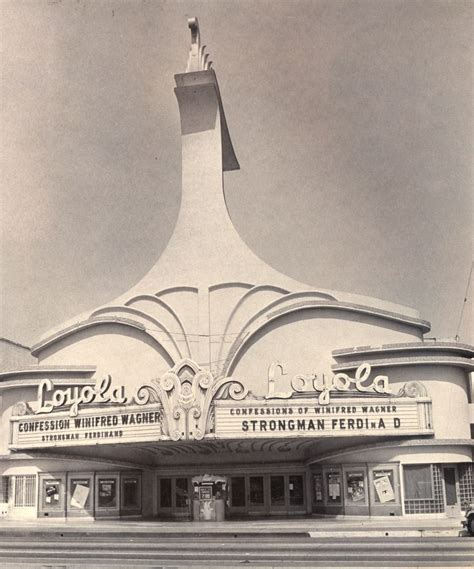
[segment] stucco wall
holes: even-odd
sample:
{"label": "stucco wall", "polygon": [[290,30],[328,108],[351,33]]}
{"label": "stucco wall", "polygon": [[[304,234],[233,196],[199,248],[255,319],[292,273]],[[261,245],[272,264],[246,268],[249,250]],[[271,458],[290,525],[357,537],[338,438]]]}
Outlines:
{"label": "stucco wall", "polygon": [[395,391],[409,381],[417,381],[423,384],[432,400],[433,427],[436,439],[470,439],[468,393],[468,383],[467,374],[463,369],[445,365],[413,365],[409,366],[386,368],[377,368],[377,372],[388,376],[389,380]]}
{"label": "stucco wall", "polygon": [[40,364],[45,365],[95,365],[97,369],[95,377],[101,378],[105,375],[110,374],[115,385],[123,385],[133,387],[145,383],[169,370],[173,366],[173,362],[161,345],[141,331],[111,324],[85,329],[63,339],[44,349],[41,353]]}
{"label": "stucco wall", "polygon": [[312,310],[308,309],[285,315],[271,322],[246,342],[237,355],[234,366],[230,370],[231,375],[245,382],[255,395],[266,394],[268,369],[272,362],[279,361],[284,364],[287,375],[277,379],[276,392],[289,390],[291,378],[296,374],[324,373],[331,375],[331,366],[335,361],[332,356],[332,351],[343,346],[410,341],[418,339],[418,332],[415,328],[399,323],[380,319],[372,316],[324,309]]}
{"label": "stucco wall", "polygon": [[27,387],[7,389],[3,390],[0,399],[0,455],[8,453],[8,448],[10,433],[10,420],[14,406],[18,403],[23,401],[27,402],[36,400],[37,396],[37,388],[32,386],[31,387]]}
{"label": "stucco wall", "polygon": [[388,462],[399,462],[403,464],[457,463],[470,462],[472,459],[472,448],[465,446],[458,446],[454,447],[444,446],[415,446],[411,447],[394,445],[389,447],[380,447],[367,448],[367,450],[359,449],[352,451],[341,453],[335,452],[332,457],[328,457],[321,462],[331,464],[346,464]]}

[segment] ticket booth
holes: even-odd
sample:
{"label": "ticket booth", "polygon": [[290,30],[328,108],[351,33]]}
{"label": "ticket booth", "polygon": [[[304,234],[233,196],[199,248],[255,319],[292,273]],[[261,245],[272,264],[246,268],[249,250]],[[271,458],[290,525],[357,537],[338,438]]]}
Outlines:
{"label": "ticket booth", "polygon": [[225,514],[227,494],[227,480],[225,477],[205,474],[201,476],[192,477],[193,493],[193,521],[223,521],[225,518]]}

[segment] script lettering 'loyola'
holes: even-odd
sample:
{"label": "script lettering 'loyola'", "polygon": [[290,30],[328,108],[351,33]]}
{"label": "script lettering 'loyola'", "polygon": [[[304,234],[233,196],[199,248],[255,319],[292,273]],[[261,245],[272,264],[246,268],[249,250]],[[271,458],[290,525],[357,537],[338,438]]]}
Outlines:
{"label": "script lettering 'loyola'", "polygon": [[354,379],[345,373],[337,373],[328,379],[323,373],[321,382],[318,382],[318,374],[308,375],[299,374],[293,377],[291,381],[291,386],[293,391],[283,392],[275,392],[275,376],[276,368],[280,368],[282,375],[286,375],[283,365],[279,362],[275,362],[270,365],[268,375],[268,391],[264,399],[288,399],[292,397],[294,392],[305,393],[313,391],[319,393],[318,401],[320,405],[327,405],[330,401],[330,393],[334,391],[344,392],[350,390],[352,386],[358,391],[367,393],[372,392],[389,395],[392,394],[389,384],[387,376],[379,375],[369,382],[368,382],[371,371],[371,366],[367,363],[363,363],[357,368]]}
{"label": "script lettering 'loyola'", "polygon": [[[44,413],[48,413],[52,411],[57,407],[70,406],[70,415],[74,417],[78,415],[78,409],[80,404],[97,403],[110,403],[124,404],[128,402],[128,398],[125,393],[125,386],[119,386],[111,389],[111,376],[107,375],[94,386],[70,387],[63,389],[55,389],[53,383],[48,379],[43,379],[38,386],[38,408],[35,414]],[[54,391],[51,400],[46,401],[46,392]]]}

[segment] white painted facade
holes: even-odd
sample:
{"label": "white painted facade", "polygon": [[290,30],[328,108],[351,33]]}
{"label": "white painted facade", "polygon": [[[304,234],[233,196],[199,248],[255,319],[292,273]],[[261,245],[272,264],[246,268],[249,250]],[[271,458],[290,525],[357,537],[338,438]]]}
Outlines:
{"label": "white painted facade", "polygon": [[[174,233],[161,257],[143,279],[123,296],[51,332],[31,349],[39,365],[0,373],[1,416],[0,471],[3,477],[3,516],[111,516],[130,515],[187,517],[193,515],[191,477],[207,473],[226,477],[227,515],[351,514],[368,515],[408,515],[415,513],[456,516],[466,499],[472,499],[472,393],[473,347],[455,343],[435,343],[423,340],[430,326],[414,310],[388,302],[337,291],[315,290],[274,270],[255,255],[239,237],[228,214],[223,189],[223,174],[239,168],[230,138],[215,73],[209,68],[200,44],[197,22],[191,20],[192,42],[187,72],[175,76],[182,135],[182,203]],[[86,440],[40,439],[15,431],[21,423],[32,425],[67,418],[75,430],[69,404],[61,399],[61,389],[87,387],[89,395],[104,375],[130,395],[143,385],[150,399],[132,412],[160,412],[160,427],[136,425],[121,435]],[[218,409],[292,409],[321,407],[312,376],[303,394],[294,389],[296,375],[316,376],[319,387],[336,373],[354,379],[358,368],[367,362],[371,367],[371,377],[386,376],[390,393],[351,384],[345,393],[334,388],[323,407],[353,407],[354,421],[363,417],[362,405],[392,406],[395,417],[408,407],[413,427],[393,431],[384,426],[376,429],[332,427],[331,421],[340,416],[340,409],[327,414],[324,434],[304,423],[270,423],[283,417],[257,416],[253,431],[241,422],[254,418],[233,415],[234,427],[225,431]],[[117,403],[97,395],[93,401],[80,403],[77,418],[130,415],[132,395]],[[57,397],[58,408],[39,413],[38,387],[45,378],[52,382],[45,401]],[[378,494],[382,487],[394,496],[385,503]],[[93,432],[103,433],[117,426],[99,424]],[[25,493],[34,480],[33,503]],[[79,497],[83,491],[87,496],[81,510]],[[107,506],[107,492],[114,495]],[[432,480],[422,479],[428,470]]]}

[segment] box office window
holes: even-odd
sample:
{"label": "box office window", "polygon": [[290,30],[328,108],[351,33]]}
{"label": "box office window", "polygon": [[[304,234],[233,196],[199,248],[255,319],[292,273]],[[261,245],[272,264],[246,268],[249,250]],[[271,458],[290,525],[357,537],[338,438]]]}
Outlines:
{"label": "box office window", "polygon": [[90,478],[84,478],[74,477],[69,479],[69,487],[70,495],[69,506],[71,509],[80,510],[89,509],[91,500],[91,483]]}
{"label": "box office window", "polygon": [[431,467],[430,465],[408,465],[403,467],[404,477],[404,487],[405,499],[409,500],[432,499],[433,497],[433,483]]}
{"label": "box office window", "polygon": [[360,471],[353,471],[349,472],[346,472],[346,503],[349,504],[362,504],[366,503],[366,492],[365,479],[364,472]]}
{"label": "box office window", "polygon": [[98,508],[117,508],[117,479],[113,478],[102,478],[98,480]]}
{"label": "box office window", "polygon": [[128,509],[139,509],[141,500],[141,493],[140,482],[139,478],[124,478],[122,483],[123,491],[122,499],[123,501],[123,508]]}
{"label": "box office window", "polygon": [[326,498],[328,504],[341,504],[342,500],[341,485],[341,474],[333,472],[326,472]]}

